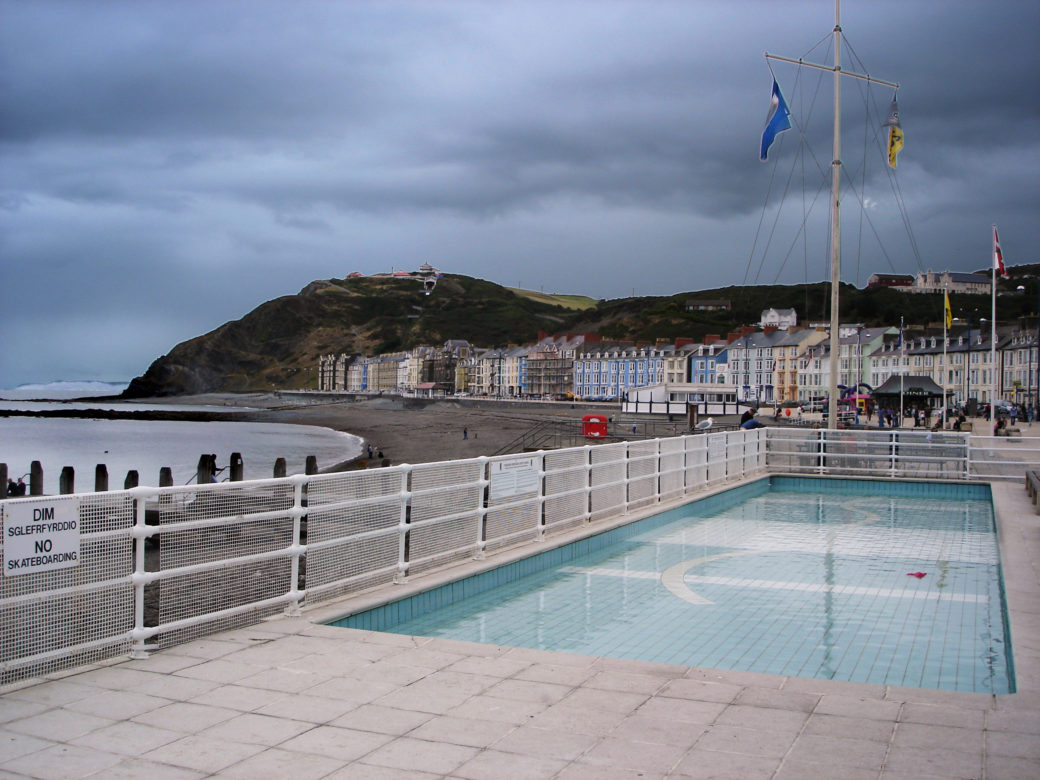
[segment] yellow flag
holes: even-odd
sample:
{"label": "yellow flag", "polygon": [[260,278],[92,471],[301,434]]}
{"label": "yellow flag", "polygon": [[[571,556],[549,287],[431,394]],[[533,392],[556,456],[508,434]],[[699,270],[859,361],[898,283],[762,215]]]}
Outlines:
{"label": "yellow flag", "polygon": [[948,292],[944,292],[945,299],[944,310],[945,324],[946,328],[950,328],[952,324],[952,312]]}
{"label": "yellow flag", "polygon": [[890,107],[890,112],[883,126],[887,126],[889,130],[888,135],[888,164],[893,168],[897,168],[897,156],[903,145],[903,134],[900,123],[897,101],[894,98]]}

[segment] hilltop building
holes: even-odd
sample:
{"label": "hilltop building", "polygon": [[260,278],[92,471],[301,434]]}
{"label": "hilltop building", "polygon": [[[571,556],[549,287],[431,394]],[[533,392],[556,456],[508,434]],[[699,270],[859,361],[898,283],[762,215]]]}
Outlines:
{"label": "hilltop building", "polygon": [[771,327],[786,331],[797,326],[797,315],[795,309],[791,308],[785,309],[777,309],[771,308],[763,311],[761,316],[760,327],[764,328]]}
{"label": "hilltop building", "polygon": [[989,295],[991,291],[990,278],[984,274],[962,273],[948,271],[936,272],[929,271],[916,274],[914,285],[899,290],[914,293],[941,293],[945,291],[952,293],[984,294]]}

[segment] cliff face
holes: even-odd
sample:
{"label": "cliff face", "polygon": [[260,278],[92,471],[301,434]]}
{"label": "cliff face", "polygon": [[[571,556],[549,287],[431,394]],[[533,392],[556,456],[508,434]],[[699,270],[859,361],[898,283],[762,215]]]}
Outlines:
{"label": "cliff face", "polygon": [[497,284],[452,274],[441,279],[430,296],[423,295],[421,285],[410,279],[372,277],[313,282],[296,295],[285,296],[263,304],[239,320],[226,323],[211,332],[182,343],[152,363],[145,374],[133,380],[123,396],[135,398],[213,392],[235,392],[317,386],[316,369],[320,355],[332,353],[378,354],[424,344],[436,345],[453,338],[488,347],[535,340],[539,330],[559,331],[572,313],[563,308],[522,297]]}

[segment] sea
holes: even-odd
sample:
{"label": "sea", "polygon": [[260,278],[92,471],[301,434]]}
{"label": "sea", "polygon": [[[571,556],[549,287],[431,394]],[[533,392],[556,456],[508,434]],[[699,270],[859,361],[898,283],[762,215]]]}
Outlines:
{"label": "sea", "polygon": [[[314,455],[322,469],[361,455],[364,442],[357,436],[321,427],[251,422],[189,422],[36,417],[4,417],[3,410],[40,411],[59,408],[82,409],[133,410],[152,409],[233,412],[235,407],[110,401],[84,401],[71,399],[118,395],[127,386],[127,382],[55,382],[0,389],[0,463],[7,463],[9,478],[27,480],[32,461],[39,460],[44,470],[44,493],[57,494],[62,467],[71,466],[75,469],[75,487],[78,492],[93,491],[96,465],[106,464],[111,489],[121,488],[128,470],[137,470],[141,485],[157,485],[161,467],[171,467],[175,485],[193,482],[200,454],[215,453],[218,467],[227,467],[232,452],[242,453],[245,479],[269,478],[276,458],[286,458],[287,474],[304,473],[307,456]],[[226,471],[217,477],[227,479]]]}

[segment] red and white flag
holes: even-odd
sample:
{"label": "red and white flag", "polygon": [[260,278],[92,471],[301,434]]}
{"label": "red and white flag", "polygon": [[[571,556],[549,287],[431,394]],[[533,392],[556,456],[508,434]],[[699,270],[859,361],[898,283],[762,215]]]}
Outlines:
{"label": "red and white flag", "polygon": [[1001,251],[996,227],[994,225],[993,230],[993,268],[998,271],[1001,277],[1006,279],[1009,278],[1006,271]]}

